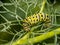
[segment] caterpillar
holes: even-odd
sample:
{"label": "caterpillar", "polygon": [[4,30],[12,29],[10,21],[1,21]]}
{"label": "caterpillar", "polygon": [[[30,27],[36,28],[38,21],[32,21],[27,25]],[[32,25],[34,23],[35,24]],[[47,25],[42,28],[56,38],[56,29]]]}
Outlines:
{"label": "caterpillar", "polygon": [[27,17],[25,17],[27,18],[23,20],[23,27],[25,31],[30,31],[30,26],[32,26],[32,25],[37,23],[40,22],[45,22],[49,23],[50,21],[48,14],[40,13],[36,14],[35,14],[31,16]]}

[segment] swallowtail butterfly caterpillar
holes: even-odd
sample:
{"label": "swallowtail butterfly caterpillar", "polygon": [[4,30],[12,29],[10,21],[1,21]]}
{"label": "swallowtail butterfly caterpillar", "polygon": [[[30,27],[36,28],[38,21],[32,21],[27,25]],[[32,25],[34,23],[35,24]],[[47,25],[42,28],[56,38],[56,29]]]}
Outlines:
{"label": "swallowtail butterfly caterpillar", "polygon": [[48,14],[40,13],[36,14],[35,14],[31,16],[27,17],[23,20],[23,27],[25,31],[30,31],[30,26],[33,26],[31,25],[35,24],[39,22],[45,22],[49,23],[50,21]]}

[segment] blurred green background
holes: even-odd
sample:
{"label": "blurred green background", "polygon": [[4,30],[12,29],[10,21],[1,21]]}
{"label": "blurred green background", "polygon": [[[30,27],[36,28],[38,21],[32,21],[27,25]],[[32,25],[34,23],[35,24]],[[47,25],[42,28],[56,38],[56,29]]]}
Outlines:
{"label": "blurred green background", "polygon": [[[26,34],[25,30],[24,32],[20,24],[20,20],[22,20],[29,16],[30,16],[39,12],[41,8],[43,0],[0,0],[0,44],[4,44],[9,42],[13,40],[13,41],[19,38],[21,38]],[[43,12],[46,14],[46,13],[50,15],[49,16],[53,17],[51,18],[52,20],[52,22],[51,22],[55,29],[55,27],[60,27],[60,0],[47,0],[47,1],[44,8]],[[35,45],[39,44],[40,45],[44,45],[44,44],[48,45],[52,43],[53,43],[52,45],[54,44],[54,39],[56,41],[54,38],[55,38],[55,36],[53,37],[50,39],[48,39],[40,43],[33,44]],[[58,45],[60,41],[59,38],[57,39],[58,41]],[[22,29],[22,30],[21,31],[21,29]],[[56,36],[57,37],[59,36]],[[50,41],[49,42],[49,40],[50,40]],[[52,42],[52,40],[53,40],[53,41]]]}

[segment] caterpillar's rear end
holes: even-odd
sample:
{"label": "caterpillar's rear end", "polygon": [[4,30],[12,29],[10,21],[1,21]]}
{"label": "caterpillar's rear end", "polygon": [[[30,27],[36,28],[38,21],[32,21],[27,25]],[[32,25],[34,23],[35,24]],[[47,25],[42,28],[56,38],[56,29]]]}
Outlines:
{"label": "caterpillar's rear end", "polygon": [[25,31],[30,31],[30,26],[34,25],[32,24],[37,24],[39,22],[44,22],[49,23],[50,22],[50,18],[49,18],[48,14],[39,13],[37,14],[33,14],[35,15],[30,16],[23,20],[24,24],[23,22],[23,27]]}
{"label": "caterpillar's rear end", "polygon": [[30,25],[28,23],[24,22],[23,23],[23,29],[26,31],[30,31]]}

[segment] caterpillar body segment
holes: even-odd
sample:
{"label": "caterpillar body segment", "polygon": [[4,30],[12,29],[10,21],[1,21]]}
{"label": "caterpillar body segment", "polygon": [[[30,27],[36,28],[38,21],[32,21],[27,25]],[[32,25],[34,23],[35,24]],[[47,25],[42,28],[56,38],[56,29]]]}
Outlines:
{"label": "caterpillar body segment", "polygon": [[24,18],[24,22],[25,22],[32,25],[33,24],[40,22],[46,21],[49,20],[48,14],[46,14],[46,15],[42,13],[37,13],[39,14],[35,14],[26,18],[25,20]]}

